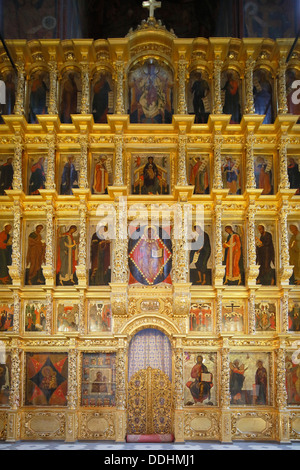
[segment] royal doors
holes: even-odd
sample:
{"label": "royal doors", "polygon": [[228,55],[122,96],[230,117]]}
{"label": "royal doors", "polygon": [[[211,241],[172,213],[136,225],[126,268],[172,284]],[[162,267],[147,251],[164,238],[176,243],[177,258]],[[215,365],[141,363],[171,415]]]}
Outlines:
{"label": "royal doors", "polygon": [[172,359],[170,342],[164,334],[157,330],[152,329],[148,329],[140,332],[132,339],[129,351],[128,411],[127,434],[134,435],[151,435],[155,434],[164,435],[173,433],[173,411],[172,388]]}

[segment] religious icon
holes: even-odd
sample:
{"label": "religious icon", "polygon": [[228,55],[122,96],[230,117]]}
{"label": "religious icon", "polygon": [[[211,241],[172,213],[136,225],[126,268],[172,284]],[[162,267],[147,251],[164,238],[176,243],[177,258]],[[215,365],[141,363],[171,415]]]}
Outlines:
{"label": "religious icon", "polygon": [[189,184],[195,186],[194,194],[209,194],[210,190],[210,183],[209,160],[209,155],[196,155],[189,158]]}
{"label": "religious icon", "polygon": [[102,154],[100,155],[93,155],[92,172],[93,177],[92,182],[92,194],[108,194],[108,186],[113,185],[113,155]]}
{"label": "religious icon", "polygon": [[77,233],[77,226],[71,225],[67,230],[65,226],[60,226],[58,229],[57,252],[57,265],[56,269],[57,275],[57,284],[62,286],[67,285],[74,285],[78,283],[76,274],[76,270],[78,254],[78,247],[79,237]]}
{"label": "religious icon", "polygon": [[164,283],[171,284],[172,252],[172,244],[170,235],[171,227],[159,227],[146,225],[137,227],[130,226],[130,236],[128,249],[129,257],[129,263],[130,275],[129,284],[139,283],[145,285],[156,285],[160,283]]}
{"label": "religious icon", "polygon": [[129,101],[130,110],[129,111],[131,123],[172,123],[173,105],[172,101],[173,79],[171,71],[165,66],[157,62],[153,59],[150,59],[142,65],[139,65],[129,73],[129,88],[130,92]]}
{"label": "religious icon", "polygon": [[230,124],[239,124],[241,120],[241,107],[240,84],[240,79],[236,71],[229,69],[222,74],[222,84],[221,84],[223,103],[223,113],[231,116]]}
{"label": "religious icon", "polygon": [[46,243],[43,238],[44,224],[37,224],[37,225],[30,223],[27,228],[30,233],[28,237],[28,244],[27,248],[26,265],[25,284],[32,285],[45,284],[45,279],[43,275],[42,265],[45,264]]}
{"label": "religious icon", "polygon": [[199,302],[192,303],[189,316],[189,330],[192,332],[211,332],[213,328],[213,314],[212,305],[209,301],[208,303],[199,301]]}
{"label": "religious icon", "polygon": [[232,301],[228,301],[224,299],[222,307],[222,330],[225,332],[243,332],[244,326],[244,302],[237,300]]}
{"label": "religious icon", "polygon": [[262,195],[269,195],[273,194],[274,189],[273,180],[273,156],[258,156],[255,160],[255,171],[256,189],[262,189]]}
{"label": "religious icon", "polygon": [[11,385],[11,355],[6,353],[4,350],[1,350],[0,355],[0,407],[5,406],[9,406],[9,401]]}
{"label": "religious icon", "polygon": [[257,228],[260,236],[256,236],[256,262],[259,267],[259,273],[257,281],[257,284],[268,285],[275,285],[275,250],[273,242],[273,237],[270,229],[267,229],[265,224],[259,224]]}
{"label": "religious icon", "polygon": [[229,224],[225,226],[225,230],[226,236],[224,237],[223,250],[223,263],[226,267],[224,281],[224,285],[242,285],[244,282],[244,271],[243,256],[242,235],[243,231],[242,227],[236,225],[234,226]]}
{"label": "religious icon", "polygon": [[296,6],[294,0],[279,0],[274,3],[272,0],[247,0],[243,1],[244,7],[244,37],[257,38],[268,38],[276,40],[278,38],[282,38],[295,37],[296,33],[295,28],[295,18],[297,14]]}
{"label": "religious icon", "polygon": [[29,158],[29,186],[28,191],[29,195],[39,195],[39,189],[45,189],[46,175],[46,170],[45,166],[47,163],[44,155],[40,157]]}
{"label": "religious icon", "polygon": [[13,157],[0,157],[0,196],[2,195],[6,195],[5,191],[7,190],[11,190],[12,189],[13,181],[14,170],[13,165]]}
{"label": "religious icon", "polygon": [[92,301],[89,302],[88,315],[88,323],[89,327],[88,328],[90,333],[99,332],[110,332],[112,328],[112,320],[111,307],[110,302],[102,301],[104,302],[96,302]]}
{"label": "religious icon", "polygon": [[300,332],[300,303],[291,299],[289,300],[288,317],[288,328],[290,332]]}
{"label": "religious icon", "polygon": [[300,174],[299,167],[300,161],[299,157],[290,157],[288,160],[288,176],[290,185],[290,189],[294,189],[296,190],[295,195],[300,195]]}
{"label": "religious icon", "polygon": [[113,87],[111,81],[111,77],[104,74],[95,78],[93,85],[92,110],[93,115],[95,123],[107,123],[107,114],[112,113],[113,111]]}
{"label": "religious icon", "polygon": [[34,74],[31,80],[30,85],[29,111],[28,123],[32,124],[38,123],[37,115],[43,115],[48,113],[47,102],[47,95],[49,91],[49,77],[44,70],[37,70]]}
{"label": "religious icon", "polygon": [[204,124],[208,122],[208,118],[211,111],[211,95],[210,88],[207,75],[204,71],[197,71],[191,74],[189,88],[190,96],[190,100],[192,105],[188,106],[190,114],[192,108],[192,112],[195,116],[195,124]]}
{"label": "religious icon", "polygon": [[269,353],[230,353],[230,385],[231,405],[237,406],[242,405],[262,406],[270,404],[270,392],[268,383],[270,375],[270,360]]}
{"label": "religious icon", "polygon": [[108,285],[110,281],[111,277],[111,240],[109,239],[108,226],[103,225],[98,227],[95,233],[93,234],[91,242],[91,262],[90,281],[90,285]]}
{"label": "religious icon", "polygon": [[133,157],[132,164],[132,194],[155,195],[165,195],[170,193],[169,174],[170,176],[170,157],[165,155],[138,155]]}
{"label": "religious icon", "polygon": [[14,110],[16,98],[16,77],[14,73],[8,72],[6,76],[2,76],[0,80],[3,80],[5,84],[5,97],[6,99],[5,104],[0,104],[0,123],[4,123],[2,116],[11,115],[14,113]]}
{"label": "religious icon", "polygon": [[11,284],[12,281],[10,276],[8,267],[12,265],[12,238],[11,233],[12,227],[12,223],[5,223],[2,230],[0,233],[0,284]]}
{"label": "religious icon", "polygon": [[[300,80],[300,74],[298,70],[296,69],[289,68],[286,73],[286,83],[287,93],[288,113],[291,114],[299,116],[300,116],[300,104],[297,100],[293,99],[293,95],[295,94],[296,89],[292,87],[293,83]],[[299,117],[298,123],[300,122],[300,118]]]}
{"label": "religious icon", "polygon": [[300,366],[298,358],[295,358],[293,352],[287,352],[286,357],[286,382],[287,400],[287,404],[291,406],[300,406]]}
{"label": "religious icon", "polygon": [[69,300],[71,301],[59,301],[57,305],[57,332],[77,332],[79,324],[79,306],[78,302]]}
{"label": "religious icon", "polygon": [[80,156],[68,155],[70,156],[63,157],[61,161],[62,169],[61,173],[60,190],[61,195],[72,195],[73,191],[72,190],[79,187],[78,182],[79,182],[80,162]]}
{"label": "religious icon", "polygon": [[[190,279],[193,284],[198,285],[211,285],[211,267],[209,267],[209,261],[211,257],[212,252],[210,238],[209,234],[199,225],[195,225],[193,235],[192,233],[193,239],[191,244],[190,259]],[[207,228],[210,230],[210,227]]]}
{"label": "religious icon", "polygon": [[255,305],[256,328],[257,331],[276,331],[276,304],[268,301],[261,301]]}
{"label": "religious icon", "polygon": [[293,274],[290,280],[290,284],[300,285],[300,237],[299,224],[296,222],[291,222],[289,226],[289,230],[291,235],[289,242],[289,250],[290,262],[290,266],[293,266]]}
{"label": "religious icon", "polygon": [[78,94],[81,90],[80,76],[73,71],[71,71],[63,77],[62,84],[61,98],[60,109],[60,117],[61,123],[67,124],[72,122],[71,116],[78,113]]}
{"label": "religious icon", "polygon": [[116,402],[116,353],[84,353],[82,360],[81,405],[84,406],[104,407],[115,406]]}
{"label": "religious icon", "polygon": [[33,302],[27,302],[24,309],[25,313],[25,332],[41,332],[46,331],[46,312],[47,308],[43,301],[38,302],[37,300]]}
{"label": "religious icon", "polygon": [[241,168],[240,157],[227,155],[222,158],[222,165],[223,189],[229,189],[229,195],[241,195]]}
{"label": "religious icon", "polygon": [[13,331],[13,327],[14,309],[14,305],[9,303],[4,303],[3,301],[0,305],[0,332],[2,332]]}
{"label": "religious icon", "polygon": [[185,386],[184,391],[184,402],[185,406],[215,406],[217,403],[217,397],[215,379],[217,375],[217,359],[215,354],[211,354],[193,353],[185,352],[184,377]]}
{"label": "religious icon", "polygon": [[65,353],[52,353],[48,354],[38,353],[26,353],[26,378],[25,401],[25,406],[39,406],[43,407],[47,406],[67,406],[68,380],[68,355]]}
{"label": "religious icon", "polygon": [[259,69],[254,72],[254,79],[253,77],[254,85],[254,102],[255,114],[261,115],[265,115],[264,124],[269,124],[273,123],[274,119],[273,98],[272,78],[268,72],[262,69]]}

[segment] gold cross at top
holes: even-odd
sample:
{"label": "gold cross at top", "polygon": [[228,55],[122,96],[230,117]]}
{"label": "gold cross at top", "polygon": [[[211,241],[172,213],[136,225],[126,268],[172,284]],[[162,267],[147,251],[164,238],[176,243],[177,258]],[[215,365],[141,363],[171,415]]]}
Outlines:
{"label": "gold cross at top", "polygon": [[160,8],[161,8],[161,2],[159,2],[155,0],[151,0],[147,1],[144,1],[143,3],[143,7],[149,9],[149,18],[154,18],[154,13],[155,9]]}

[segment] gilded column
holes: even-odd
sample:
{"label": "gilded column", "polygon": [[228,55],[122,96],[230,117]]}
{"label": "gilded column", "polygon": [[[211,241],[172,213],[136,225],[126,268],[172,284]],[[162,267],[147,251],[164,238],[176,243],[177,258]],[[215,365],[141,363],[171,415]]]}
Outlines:
{"label": "gilded column", "polygon": [[23,115],[24,113],[25,91],[25,82],[26,78],[25,69],[24,63],[20,60],[19,59],[16,63],[17,73],[18,71],[16,99],[14,110],[14,114],[19,115]]}
{"label": "gilded column", "polygon": [[78,329],[80,334],[85,334],[85,296],[84,291],[80,293],[79,300],[79,312]]}
{"label": "gilded column", "polygon": [[288,176],[288,160],[287,156],[288,150],[288,145],[290,141],[290,137],[288,136],[287,132],[285,132],[280,135],[278,143],[279,159],[279,190],[285,190],[290,189],[290,184]]}
{"label": "gilded column", "polygon": [[223,311],[222,313],[223,303],[223,297],[222,290],[218,290],[217,292],[216,301],[216,334],[221,334],[222,330],[222,317]]}
{"label": "gilded column", "polygon": [[286,61],[286,57],[285,55],[280,57],[279,64],[278,80],[279,88],[279,114],[287,114],[288,112],[287,92],[286,85],[286,74],[287,66]]}
{"label": "gilded column", "polygon": [[255,173],[254,160],[254,148],[256,140],[256,138],[253,131],[251,131],[247,134],[246,141],[246,188],[247,190],[251,190],[256,189]]}
{"label": "gilded column", "polygon": [[115,241],[114,245],[112,281],[114,283],[127,283],[128,275],[128,266],[127,253],[128,249],[127,226],[127,208],[126,201],[122,198],[120,198],[117,204],[116,209],[116,222]]}
{"label": "gilded column", "polygon": [[65,438],[66,442],[72,442],[76,441],[77,437],[77,428],[78,430],[76,411],[78,403],[78,395],[79,397],[78,389],[77,372],[78,356],[78,352],[76,348],[76,341],[73,337],[70,340],[70,345],[68,355],[68,411],[66,417],[66,436]]}
{"label": "gilded column", "polygon": [[221,366],[220,379],[221,395],[220,402],[222,411],[221,430],[221,442],[232,442],[231,429],[231,424],[230,401],[230,365],[229,367],[230,361],[229,356],[230,352],[229,341],[229,337],[223,337],[223,341],[221,353]]}
{"label": "gilded column", "polygon": [[82,199],[80,205],[79,212],[80,218],[79,225],[80,223],[79,232],[79,239],[78,260],[78,264],[76,268],[76,272],[79,286],[85,287],[87,282],[87,222],[87,209],[85,199]]}
{"label": "gilded column", "polygon": [[219,190],[223,189],[222,174],[222,150],[223,138],[222,134],[220,130],[215,131],[214,140],[214,172],[213,185],[213,189],[218,190]]}
{"label": "gilded column", "polygon": [[174,418],[175,426],[174,432],[175,436],[175,442],[177,443],[184,442],[184,408],[183,410],[184,402],[184,395],[183,380],[184,382],[183,373],[183,366],[184,362],[183,351],[180,338],[178,338],[176,346],[174,350],[174,382],[176,385],[174,389],[174,402],[175,414]]}
{"label": "gilded column", "polygon": [[178,114],[187,114],[186,92],[186,88],[187,66],[187,61],[183,59],[185,58],[180,58],[178,65]]}
{"label": "gilded column", "polygon": [[79,140],[80,147],[81,149],[80,166],[79,187],[81,189],[88,189],[89,185],[88,184],[88,136],[86,135],[80,135]]}
{"label": "gilded column", "polygon": [[51,328],[53,316],[53,297],[52,292],[48,292],[46,296],[46,333],[49,335],[51,335],[52,331],[52,326]]}
{"label": "gilded column", "polygon": [[87,63],[82,63],[80,64],[81,68],[81,76],[82,88],[81,109],[81,114],[89,114],[90,112],[90,85],[89,68],[89,64]]}
{"label": "gilded column", "polygon": [[23,190],[22,173],[22,166],[23,146],[24,148],[23,142],[23,138],[17,131],[13,138],[14,150],[14,156],[13,165],[14,169],[13,182],[13,190],[21,191]]}
{"label": "gilded column", "polygon": [[281,206],[279,214],[280,214],[279,223],[280,223],[281,243],[281,251],[280,249],[281,257],[280,282],[282,287],[286,286],[287,288],[289,285],[289,281],[293,273],[293,268],[290,264],[289,248],[288,231],[288,216],[290,211],[289,204],[287,200],[283,200]]}
{"label": "gilded column", "polygon": [[177,182],[178,186],[187,186],[187,175],[186,162],[187,142],[187,138],[186,131],[184,130],[180,130],[179,133],[178,155],[178,178]]}
{"label": "gilded column", "polygon": [[123,161],[123,133],[119,133],[114,136],[115,145],[115,163],[114,182],[114,186],[123,186],[124,184],[124,180]]}
{"label": "gilded column", "polygon": [[218,199],[215,203],[214,213],[215,231],[215,249],[214,266],[214,270],[215,286],[219,286],[223,285],[223,281],[225,272],[225,268],[223,264],[223,254],[222,231],[222,213],[223,215],[222,201]]}
{"label": "gilded column", "polygon": [[287,409],[287,402],[286,379],[286,342],[285,338],[279,338],[280,343],[275,352],[276,374],[276,403],[279,413],[278,418],[278,440],[283,443],[290,442],[289,417],[289,413]]}
{"label": "gilded column", "polygon": [[248,310],[249,324],[248,326],[249,330],[249,334],[255,334],[256,330],[256,320],[255,309],[256,295],[254,290],[251,290],[250,293],[248,303]]}
{"label": "gilded column", "polygon": [[124,64],[123,60],[119,59],[120,60],[117,60],[115,64],[116,80],[117,84],[116,99],[116,114],[125,114],[124,97]]}
{"label": "gilded column", "polygon": [[116,442],[124,442],[126,433],[126,405],[126,362],[127,350],[125,346],[124,338],[119,338],[119,342],[116,361],[116,426]]}
{"label": "gilded column", "polygon": [[222,114],[223,112],[222,100],[221,87],[221,74],[223,63],[222,59],[216,58],[214,61],[214,114]]}
{"label": "gilded column", "polygon": [[252,198],[250,194],[248,206],[246,214],[247,222],[248,244],[248,253],[247,272],[246,270],[247,278],[247,283],[250,288],[255,286],[257,278],[259,274],[259,268],[256,263],[256,246],[255,225],[256,209],[255,198]]}
{"label": "gilded column", "polygon": [[245,73],[246,93],[246,97],[245,114],[255,114],[254,102],[254,98],[253,89],[254,88],[253,77],[254,69],[256,62],[251,56],[247,59],[246,64]]}
{"label": "gilded column", "polygon": [[22,267],[22,253],[20,247],[22,246],[21,239],[21,226],[22,208],[20,200],[16,199],[14,201],[14,214],[13,229],[12,252],[12,264],[9,268],[9,273],[13,281],[13,284],[17,285],[21,285]]}
{"label": "gilded column", "polygon": [[11,353],[11,383],[9,399],[10,403],[10,408],[7,414],[8,423],[7,428],[7,442],[13,442],[19,439],[19,433],[20,431],[18,423],[18,412],[20,405],[20,386],[22,382],[21,377],[21,370],[20,351],[19,344],[17,339],[13,338],[11,344],[10,355]]}
{"label": "gilded column", "polygon": [[14,291],[13,296],[14,315],[13,320],[13,332],[15,333],[19,333],[20,329],[20,320],[21,306],[19,293],[16,291]]}
{"label": "gilded column", "polygon": [[281,300],[282,323],[282,332],[284,333],[288,333],[289,331],[289,292],[288,290],[284,290],[282,299]]}
{"label": "gilded column", "polygon": [[46,137],[48,145],[47,165],[47,170],[45,188],[48,190],[54,190],[56,189],[55,178],[55,174],[56,152],[56,136],[54,132],[49,132]]}
{"label": "gilded column", "polygon": [[58,75],[58,71],[57,62],[54,60],[50,60],[48,64],[49,70],[50,85],[49,98],[49,105],[48,109],[49,115],[57,115],[58,113],[58,104],[57,89]]}

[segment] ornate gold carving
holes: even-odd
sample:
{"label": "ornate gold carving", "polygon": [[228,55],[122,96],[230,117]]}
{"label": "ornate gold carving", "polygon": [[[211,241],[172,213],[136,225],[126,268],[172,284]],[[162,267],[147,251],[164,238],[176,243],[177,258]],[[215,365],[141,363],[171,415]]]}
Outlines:
{"label": "ornate gold carving", "polygon": [[172,432],[172,403],[171,384],[169,378],[162,371],[150,368],[137,372],[130,381],[128,388],[128,434],[167,434]]}

